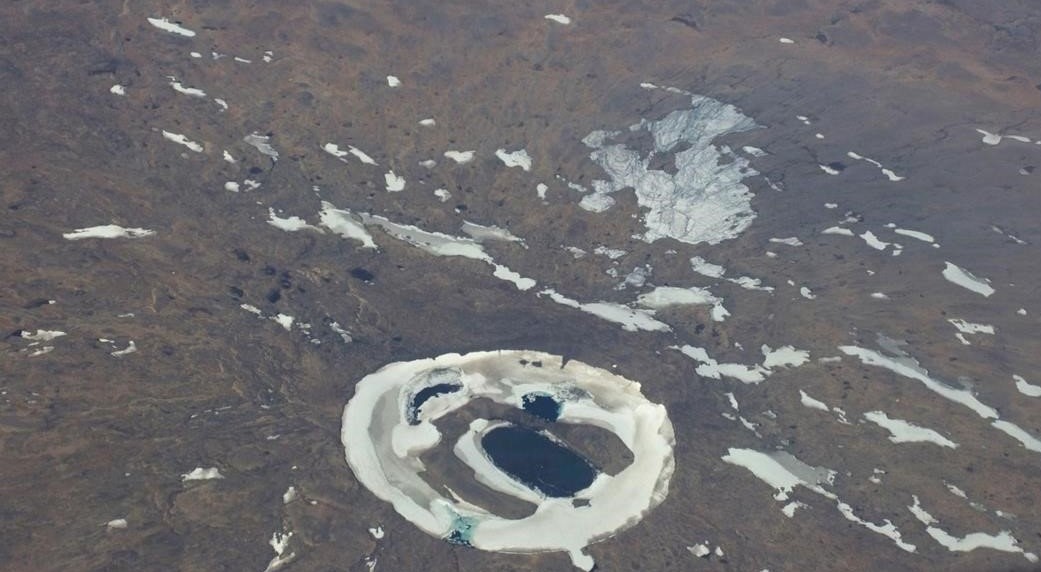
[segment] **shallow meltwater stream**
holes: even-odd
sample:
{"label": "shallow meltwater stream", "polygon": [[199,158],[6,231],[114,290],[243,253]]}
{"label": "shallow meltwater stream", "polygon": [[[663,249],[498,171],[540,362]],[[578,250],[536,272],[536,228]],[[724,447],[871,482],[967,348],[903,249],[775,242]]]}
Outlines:
{"label": "shallow meltwater stream", "polygon": [[539,432],[522,427],[510,425],[496,428],[485,434],[481,442],[484,450],[496,466],[512,477],[539,491],[548,497],[571,497],[591,485],[598,472],[589,461],[563,444],[556,441]]}

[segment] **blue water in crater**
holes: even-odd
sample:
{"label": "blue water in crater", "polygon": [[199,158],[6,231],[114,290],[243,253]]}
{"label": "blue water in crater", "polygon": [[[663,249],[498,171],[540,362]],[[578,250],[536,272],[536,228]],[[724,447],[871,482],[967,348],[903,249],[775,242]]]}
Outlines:
{"label": "blue water in crater", "polygon": [[510,476],[549,497],[567,498],[588,487],[596,477],[598,470],[584,457],[538,432],[518,426],[504,426],[493,429],[484,435],[481,444],[495,465]]}

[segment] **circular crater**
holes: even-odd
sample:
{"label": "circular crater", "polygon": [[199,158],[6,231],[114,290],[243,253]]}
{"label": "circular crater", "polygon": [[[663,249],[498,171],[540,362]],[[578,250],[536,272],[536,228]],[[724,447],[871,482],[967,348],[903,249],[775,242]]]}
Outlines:
{"label": "circular crater", "polygon": [[636,382],[583,363],[540,352],[503,350],[392,363],[360,380],[344,411],[341,437],[349,466],[363,485],[423,531],[449,541],[491,551],[514,552],[567,551],[577,567],[588,570],[595,564],[583,548],[632,526],[665,499],[673,468],[673,429],[664,406],[647,401]]}

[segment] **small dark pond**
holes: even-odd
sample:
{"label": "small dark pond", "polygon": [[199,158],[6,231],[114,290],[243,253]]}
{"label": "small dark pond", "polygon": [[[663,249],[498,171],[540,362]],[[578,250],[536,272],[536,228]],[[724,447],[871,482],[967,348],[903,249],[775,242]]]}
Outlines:
{"label": "small dark pond", "polygon": [[418,424],[418,412],[422,405],[428,400],[439,395],[456,392],[460,390],[462,386],[457,384],[441,383],[426,387],[416,393],[412,398],[409,404],[408,411],[408,422],[412,425]]}
{"label": "small dark pond", "polygon": [[535,431],[517,426],[504,426],[493,429],[483,436],[482,445],[494,464],[506,473],[530,487],[550,497],[570,497],[589,486],[599,471],[585,458],[568,448]]}
{"label": "small dark pond", "polygon": [[522,396],[522,405],[524,410],[535,416],[548,421],[556,421],[560,415],[561,405],[558,401],[548,394],[538,393],[529,393]]}

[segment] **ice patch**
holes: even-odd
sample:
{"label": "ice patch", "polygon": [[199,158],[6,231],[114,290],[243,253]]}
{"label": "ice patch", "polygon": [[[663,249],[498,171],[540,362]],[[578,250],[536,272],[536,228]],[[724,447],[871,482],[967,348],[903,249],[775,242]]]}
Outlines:
{"label": "ice patch", "polygon": [[401,83],[398,77],[389,74],[386,78],[387,85],[392,88],[400,87]]}
{"label": "ice patch", "polygon": [[293,535],[292,531],[286,533],[274,532],[269,542],[269,544],[276,554],[271,560],[263,572],[276,572],[295,559],[295,552],[285,553],[288,548],[289,541]]}
{"label": "ice patch", "polygon": [[292,502],[297,498],[298,494],[296,489],[294,486],[290,485],[287,489],[282,496],[283,504],[288,504]]}
{"label": "ice patch", "polygon": [[801,240],[796,237],[789,237],[785,238],[770,238],[768,242],[773,243],[783,244],[796,247],[801,246],[804,244]]}
{"label": "ice patch", "polygon": [[934,244],[935,240],[933,236],[926,233],[917,231],[900,228],[895,228],[894,233],[910,237],[927,243]]}
{"label": "ice patch", "polygon": [[943,277],[949,281],[955,284],[985,297],[989,297],[995,292],[994,288],[989,285],[990,281],[984,278],[979,278],[966,270],[948,261],[945,268],[942,272]]}
{"label": "ice patch", "polygon": [[995,334],[995,330],[994,326],[990,325],[974,323],[961,319],[948,319],[948,322],[955,326],[955,327],[960,333],[967,334],[986,334],[993,335]]}
{"label": "ice patch", "polygon": [[356,147],[352,145],[348,145],[348,149],[345,151],[340,149],[338,145],[333,143],[327,143],[322,146],[324,151],[346,162],[345,158],[349,155],[353,155],[364,164],[373,165],[379,164],[367,154]]}
{"label": "ice patch", "polygon": [[824,484],[831,485],[836,474],[833,470],[810,466],[785,451],[761,452],[750,449],[742,449],[730,448],[727,455],[722,458],[725,462],[746,468],[758,478],[775,489],[774,499],[786,502],[796,486],[802,486],[835,502],[840,513],[848,520],[889,538],[900,548],[908,552],[915,552],[917,547],[902,540],[902,536],[897,527],[887,519],[880,525],[862,519],[855,514],[851,506],[843,502],[833,493],[824,488]]}
{"label": "ice patch", "polygon": [[121,350],[117,350],[110,352],[110,355],[114,357],[120,357],[134,353],[138,350],[134,341],[130,340],[127,347]]}
{"label": "ice patch", "polygon": [[319,228],[309,224],[302,218],[295,216],[291,216],[284,218],[278,216],[273,208],[269,208],[269,215],[268,224],[285,231],[290,232],[294,232],[307,229],[314,230],[320,233],[324,232]]}
{"label": "ice patch", "polygon": [[203,146],[189,139],[183,135],[163,130],[162,133],[163,137],[168,140],[186,147],[191,151],[199,153],[203,151]]}
{"label": "ice patch", "polygon": [[869,230],[859,235],[870,247],[880,251],[883,250],[891,244],[880,240],[872,231]]}
{"label": "ice patch", "polygon": [[472,161],[475,155],[475,151],[472,150],[466,151],[449,150],[444,152],[445,157],[454,161],[458,164],[464,164]]}
{"label": "ice patch", "polygon": [[181,475],[182,481],[211,480],[224,479],[224,477],[216,467],[205,468],[201,467],[196,467],[196,468],[187,473]]}
{"label": "ice patch", "polygon": [[786,44],[795,44],[795,41],[789,38],[785,37],[781,37],[778,39],[779,43]]}
{"label": "ice patch", "polygon": [[438,188],[433,191],[434,195],[442,202],[447,202],[452,196],[450,192],[443,188]]}
{"label": "ice patch", "polygon": [[714,278],[722,278],[726,270],[723,266],[711,263],[698,256],[690,258],[690,263],[693,271],[704,276]]}
{"label": "ice patch", "polygon": [[905,420],[889,418],[886,413],[879,411],[864,412],[865,418],[886,430],[890,433],[889,440],[895,443],[929,442],[943,447],[958,448],[957,444],[931,429],[921,427]]}
{"label": "ice patch", "polygon": [[173,76],[167,76],[170,81],[170,86],[179,93],[195,97],[205,98],[207,95],[203,90],[196,88],[185,87]]}
{"label": "ice patch", "polygon": [[279,154],[270,143],[270,136],[266,135],[262,135],[255,132],[244,137],[243,141],[257,150],[264,155],[270,157],[273,161],[277,161],[279,157]]}
{"label": "ice patch", "polygon": [[830,412],[830,407],[824,403],[811,397],[800,389],[800,401],[803,406],[814,409]]}
{"label": "ice patch", "polygon": [[404,178],[395,174],[393,169],[385,174],[385,180],[386,190],[390,192],[399,192],[404,190],[406,182]]}
{"label": "ice patch", "polygon": [[20,337],[27,340],[37,342],[48,342],[60,337],[67,336],[66,332],[55,330],[47,330],[37,329],[34,333],[24,330],[20,332]]}
{"label": "ice patch", "polygon": [[854,236],[854,232],[849,229],[837,226],[832,226],[821,231],[822,234],[828,234],[848,236]]}
{"label": "ice patch", "polygon": [[119,84],[114,84],[116,85],[111,86],[109,92],[115,95],[125,96],[126,92],[125,87]]}
{"label": "ice patch", "polygon": [[1022,553],[1029,562],[1034,563],[1038,560],[1036,555],[1024,551],[1018,544],[1018,540],[1008,531],[1002,531],[995,535],[979,532],[971,533],[963,537],[957,537],[936,526],[940,522],[922,507],[917,495],[912,495],[913,504],[907,507],[914,517],[926,526],[926,533],[940,544],[952,552],[968,552],[980,548],[987,548],[1010,553]]}
{"label": "ice patch", "polygon": [[109,520],[105,525],[107,529],[112,530],[119,530],[128,528],[128,521],[124,518]]}
{"label": "ice patch", "polygon": [[1014,374],[1013,377],[1017,389],[1020,393],[1029,397],[1041,397],[1041,386],[1030,384],[1023,377]]}
{"label": "ice patch", "polygon": [[531,170],[532,162],[531,158],[525,149],[521,149],[516,151],[509,152],[501,148],[496,151],[496,155],[503,163],[507,168],[518,167],[527,172]]}
{"label": "ice patch", "polygon": [[435,119],[431,118],[427,118],[419,121],[418,124],[425,127],[432,127],[436,125],[436,123]]}
{"label": "ice patch", "polygon": [[147,21],[153,26],[164,31],[179,35],[186,37],[194,37],[197,33],[176,23],[172,22],[166,18],[148,18]]}
{"label": "ice patch", "polygon": [[567,16],[562,14],[547,14],[543,17],[546,19],[561,25],[568,25],[571,23],[571,19]]}
{"label": "ice patch", "polygon": [[827,174],[830,175],[839,175],[840,171],[828,165],[819,164],[819,168]]}
{"label": "ice patch", "polygon": [[540,292],[539,296],[546,295],[556,303],[579,310],[620,325],[625,331],[658,331],[667,332],[672,330],[669,325],[655,319],[652,311],[631,308],[625,305],[609,302],[602,302],[583,303],[565,296],[552,289],[547,289]]}
{"label": "ice patch", "polygon": [[70,240],[79,240],[91,238],[141,238],[154,235],[156,231],[140,228],[127,228],[112,224],[104,225],[77,229],[69,233],[63,233],[63,238]]}
{"label": "ice patch", "polygon": [[364,248],[376,249],[377,247],[372,236],[365,227],[350,211],[337,209],[333,204],[323,200],[322,209],[319,213],[320,224],[341,237],[361,242]]}
{"label": "ice patch", "polygon": [[881,367],[899,375],[921,382],[930,390],[951,401],[962,405],[972,410],[984,419],[991,420],[991,426],[1018,441],[1028,450],[1041,453],[1041,441],[1022,428],[1008,421],[1001,420],[997,410],[979,401],[971,391],[954,387],[929,376],[928,371],[921,367],[915,359],[902,353],[897,357],[891,357],[875,351],[855,346],[839,346],[840,351],[858,358],[866,365]]}

